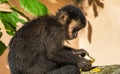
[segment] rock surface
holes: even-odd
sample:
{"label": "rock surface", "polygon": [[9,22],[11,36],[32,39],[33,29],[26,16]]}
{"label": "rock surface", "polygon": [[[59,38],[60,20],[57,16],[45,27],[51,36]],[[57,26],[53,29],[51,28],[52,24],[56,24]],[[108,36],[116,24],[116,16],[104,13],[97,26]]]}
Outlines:
{"label": "rock surface", "polygon": [[120,74],[120,65],[108,65],[104,66],[99,66],[95,68],[99,70],[94,71],[96,70],[85,71],[87,72],[81,72],[81,74]]}

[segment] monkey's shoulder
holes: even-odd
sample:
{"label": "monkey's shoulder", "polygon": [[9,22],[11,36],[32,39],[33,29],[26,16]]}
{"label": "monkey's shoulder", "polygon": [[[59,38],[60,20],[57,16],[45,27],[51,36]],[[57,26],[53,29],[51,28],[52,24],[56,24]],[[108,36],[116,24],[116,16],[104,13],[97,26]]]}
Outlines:
{"label": "monkey's shoulder", "polygon": [[37,27],[35,28],[40,27],[43,26],[41,27],[48,26],[56,26],[60,25],[60,24],[55,16],[49,15],[45,15],[47,16],[40,16],[25,23],[24,26],[25,27],[31,27],[29,28]]}

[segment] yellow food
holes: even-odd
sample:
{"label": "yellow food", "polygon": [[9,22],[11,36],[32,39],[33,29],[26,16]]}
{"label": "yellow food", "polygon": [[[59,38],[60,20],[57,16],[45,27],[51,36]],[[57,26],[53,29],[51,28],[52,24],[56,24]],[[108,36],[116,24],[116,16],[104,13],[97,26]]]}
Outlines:
{"label": "yellow food", "polygon": [[99,68],[94,68],[89,71],[93,72],[100,72],[102,70]]}

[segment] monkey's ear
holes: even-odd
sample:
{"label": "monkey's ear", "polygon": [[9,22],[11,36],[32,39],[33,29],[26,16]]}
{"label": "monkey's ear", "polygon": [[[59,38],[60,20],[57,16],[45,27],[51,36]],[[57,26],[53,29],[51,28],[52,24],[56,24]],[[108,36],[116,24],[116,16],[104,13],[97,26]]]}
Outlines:
{"label": "monkey's ear", "polygon": [[63,26],[64,25],[65,25],[69,18],[68,14],[65,12],[61,12],[61,13],[59,17],[60,24],[61,22]]}

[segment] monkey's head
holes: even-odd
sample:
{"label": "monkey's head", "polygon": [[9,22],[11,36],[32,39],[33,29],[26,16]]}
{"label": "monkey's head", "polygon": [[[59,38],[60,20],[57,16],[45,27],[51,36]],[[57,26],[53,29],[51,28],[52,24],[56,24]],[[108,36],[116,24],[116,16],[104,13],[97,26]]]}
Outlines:
{"label": "monkey's head", "polygon": [[80,56],[78,57],[82,57],[91,62],[91,65],[95,60],[95,59],[89,55],[89,54],[86,50],[82,49],[78,50],[74,51],[76,50],[72,51],[73,53],[74,54]]}
{"label": "monkey's head", "polygon": [[73,5],[68,5],[60,9],[59,10],[56,15],[56,16],[58,20],[61,24],[62,25],[64,26],[66,34],[66,39],[69,40],[73,39],[77,37],[78,31],[86,26],[86,19],[84,15],[81,10],[77,7]]}

